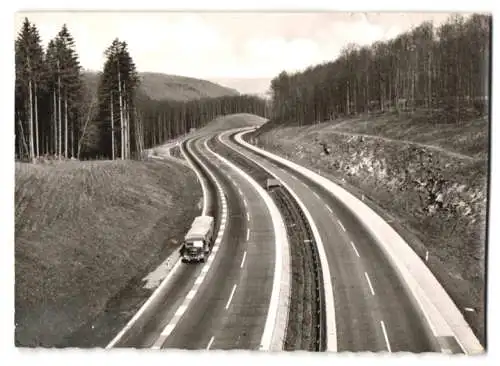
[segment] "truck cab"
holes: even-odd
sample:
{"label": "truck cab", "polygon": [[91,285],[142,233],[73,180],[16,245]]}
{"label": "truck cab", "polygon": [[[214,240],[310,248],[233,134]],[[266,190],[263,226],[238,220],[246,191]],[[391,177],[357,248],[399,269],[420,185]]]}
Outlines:
{"label": "truck cab", "polygon": [[184,242],[184,246],[183,247],[184,251],[183,256],[183,261],[186,262],[193,262],[191,261],[203,262],[205,261],[205,257],[207,253],[206,246],[202,240],[194,240],[192,241],[188,241]]}
{"label": "truck cab", "polygon": [[205,262],[209,255],[211,250],[214,227],[214,218],[210,216],[200,216],[195,218],[188,233],[186,234],[180,253],[182,257],[182,262]]}

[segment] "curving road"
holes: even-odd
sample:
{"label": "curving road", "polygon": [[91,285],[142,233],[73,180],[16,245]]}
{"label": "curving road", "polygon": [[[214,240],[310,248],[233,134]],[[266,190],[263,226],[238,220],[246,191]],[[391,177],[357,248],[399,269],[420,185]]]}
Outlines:
{"label": "curving road", "polygon": [[[225,228],[212,263],[202,264],[181,264],[168,283],[165,297],[155,311],[154,315],[141,330],[116,346],[123,347],[179,348],[186,349],[259,349],[268,313],[272,290],[275,261],[275,241],[272,221],[266,206],[251,184],[240,175],[219,160],[205,148],[204,139],[189,140],[185,145],[186,152],[198,170],[203,171],[205,167],[209,169],[223,189],[227,206],[227,218],[223,219]],[[205,174],[204,180],[209,194],[205,203],[207,214],[216,216],[216,233],[221,225],[222,206],[220,207],[221,197],[216,198],[217,187]],[[194,157],[200,160],[206,167],[199,165]]]}
{"label": "curving road", "polygon": [[[276,264],[276,230],[268,207],[254,186],[238,172],[224,162],[208,147],[207,142],[212,136],[190,139],[185,145],[186,153],[199,172],[205,171],[203,181],[208,194],[205,204],[208,214],[216,216],[216,232],[222,227],[220,242],[208,264],[182,264],[173,274],[167,286],[166,295],[150,320],[133,336],[118,346],[166,348],[201,349],[260,349],[272,302],[274,273]],[[214,141],[249,159],[280,179],[298,196],[309,213],[323,245],[327,263],[335,317],[336,351],[371,352],[385,351],[462,353],[462,349],[453,337],[437,337],[395,269],[362,222],[336,198],[311,179],[242,146],[234,138],[235,132],[225,132],[217,135]]]}
{"label": "curving road", "polygon": [[435,338],[421,311],[406,290],[396,272],[364,226],[350,211],[321,187],[305,177],[250,151],[236,143],[232,135],[225,133],[220,136],[221,141],[226,145],[259,163],[286,183],[299,196],[310,212],[323,242],[329,266],[334,293],[338,351],[391,351],[427,352],[431,351],[460,353],[461,349],[454,340]]}
{"label": "curving road", "polygon": [[214,174],[224,188],[228,203],[227,228],[213,265],[214,270],[209,272],[203,286],[199,291],[192,305],[179,322],[163,346],[169,348],[204,349],[259,349],[269,306],[274,273],[274,235],[271,218],[266,207],[252,186],[238,174],[220,162],[197,139],[192,146],[192,150]]}

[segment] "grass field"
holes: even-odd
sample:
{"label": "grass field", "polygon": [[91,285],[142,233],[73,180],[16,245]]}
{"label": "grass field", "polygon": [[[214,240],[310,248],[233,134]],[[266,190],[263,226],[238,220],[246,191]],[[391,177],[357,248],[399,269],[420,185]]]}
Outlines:
{"label": "grass field", "polygon": [[[412,118],[393,115],[382,115],[377,117],[360,117],[329,122],[311,126],[270,128],[264,125],[262,134],[257,133],[258,145],[298,163],[320,172],[358,196],[364,195],[374,208],[393,225],[423,259],[429,251],[428,265],[459,307],[479,338],[484,343],[484,322],[486,194],[488,171],[488,118],[478,118],[457,124],[435,123],[431,120],[423,122],[421,114]],[[475,311],[465,311],[466,307]]]}
{"label": "grass field", "polygon": [[219,117],[210,122],[205,126],[194,132],[193,136],[203,134],[207,134],[219,132],[232,129],[263,125],[267,120],[259,116],[251,114],[243,113],[235,114],[224,116]]}
{"label": "grass field", "polygon": [[[57,345],[80,346],[72,336],[101,313],[109,310],[109,301],[116,301],[116,296],[132,283],[137,283],[176,249],[192,218],[198,214],[201,191],[194,174],[190,169],[179,164],[164,162],[110,161],[66,162],[50,164],[32,164],[16,163],[15,178],[15,343],[19,346],[53,346]],[[133,312],[139,304],[135,303],[120,311]]]}

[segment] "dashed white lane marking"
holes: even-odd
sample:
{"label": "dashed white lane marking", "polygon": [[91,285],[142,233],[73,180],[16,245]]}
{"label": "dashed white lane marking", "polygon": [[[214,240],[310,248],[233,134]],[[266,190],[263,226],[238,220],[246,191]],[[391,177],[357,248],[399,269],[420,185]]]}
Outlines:
{"label": "dashed white lane marking", "polygon": [[246,216],[248,223],[250,221],[250,217],[248,212],[247,210]]}
{"label": "dashed white lane marking", "polygon": [[[272,220],[275,237],[275,258],[274,267],[273,284],[267,316],[259,348],[261,350],[281,350],[283,343],[286,320],[289,301],[290,288],[289,257],[287,254],[289,251],[289,245],[285,226],[278,209],[272,199],[259,184],[252,179],[249,175],[221,156],[214,154],[218,159],[223,161],[242,176],[252,185],[262,198],[266,204]],[[220,142],[224,144],[233,150],[237,151],[223,141],[220,134],[218,138]]]}
{"label": "dashed white lane marking", "polygon": [[214,341],[214,336],[212,336],[206,348],[206,350],[209,350],[211,346]]}
{"label": "dashed white lane marking", "polygon": [[366,271],[365,274],[364,272],[367,281],[370,288],[370,290],[373,296],[374,295],[375,295],[374,289],[373,289],[371,281],[368,274],[367,273]]}
{"label": "dashed white lane marking", "polygon": [[161,334],[163,336],[168,336],[172,331],[175,326],[174,324],[169,324],[163,331]]}
{"label": "dashed white lane marking", "polygon": [[249,239],[250,230],[247,228],[246,239],[247,242]]}
{"label": "dashed white lane marking", "polygon": [[338,223],[341,227],[344,232],[346,232],[346,230],[341,221],[339,220],[337,220]]}
{"label": "dashed white lane marking", "polygon": [[350,243],[357,256],[360,257],[359,252],[358,252],[356,247],[353,241],[350,241]]}
{"label": "dashed white lane marking", "polygon": [[475,312],[475,310],[473,308],[467,307],[463,309],[466,311],[469,312]]}
{"label": "dashed white lane marking", "polygon": [[[195,285],[199,285],[203,282],[204,278],[204,276],[200,276],[196,279],[195,284]],[[203,272],[203,269],[202,270]],[[206,273],[206,270],[205,271]]]}
{"label": "dashed white lane marking", "polygon": [[243,268],[247,253],[245,250],[241,263],[240,268]]}
{"label": "dashed white lane marking", "polygon": [[320,199],[319,195],[315,192],[313,192],[314,196],[318,199]]}
{"label": "dashed white lane marking", "polygon": [[175,313],[175,316],[182,316],[186,310],[187,309],[187,305],[185,304],[183,304],[180,306],[179,307]]}
{"label": "dashed white lane marking", "polygon": [[392,352],[391,349],[391,348],[387,334],[385,326],[384,321],[381,320],[380,322],[381,326],[384,336],[388,352]]}
{"label": "dashed white lane marking", "polygon": [[325,205],[329,212],[333,215],[333,211],[329,206],[325,204]]}
{"label": "dashed white lane marking", "polygon": [[197,289],[192,289],[192,291],[191,289],[186,297],[188,299],[193,299],[197,292]]}
{"label": "dashed white lane marking", "polygon": [[234,284],[230,296],[226,304],[225,308],[226,310],[228,309],[235,292],[237,286],[238,285]]}
{"label": "dashed white lane marking", "polygon": [[[192,288],[185,298],[183,302],[176,311],[173,317],[152,346],[153,349],[160,349],[183,316],[194,297],[199,287],[206,277],[206,275],[213,263],[214,257],[221,243],[226,226],[227,208],[227,202],[222,187],[219,182],[205,164],[200,161],[195,155],[194,159],[204,168],[205,172],[209,175],[216,186],[221,198],[222,208],[222,215],[221,222],[214,245],[206,263],[202,268],[199,275],[196,279]],[[204,213],[207,208],[204,206]],[[207,205],[205,201],[203,205]]]}
{"label": "dashed white lane marking", "polygon": [[244,197],[243,201],[245,208],[246,210],[247,208],[247,202],[245,198]]}
{"label": "dashed white lane marking", "polygon": [[238,190],[238,191],[241,196],[243,196],[243,193],[239,187]]}

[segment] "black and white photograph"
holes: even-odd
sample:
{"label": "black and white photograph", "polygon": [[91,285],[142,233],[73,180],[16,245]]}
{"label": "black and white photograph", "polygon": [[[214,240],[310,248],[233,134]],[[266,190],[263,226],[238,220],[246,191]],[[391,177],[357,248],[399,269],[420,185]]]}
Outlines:
{"label": "black and white photograph", "polygon": [[416,12],[332,11],[123,11],[117,10],[22,10],[13,14],[14,115],[12,133],[14,153],[14,328],[15,348],[132,349],[166,352],[176,350],[328,353],[332,362],[343,353],[473,355],[487,354],[487,262],[489,221],[491,125],[492,13],[481,11]]}

